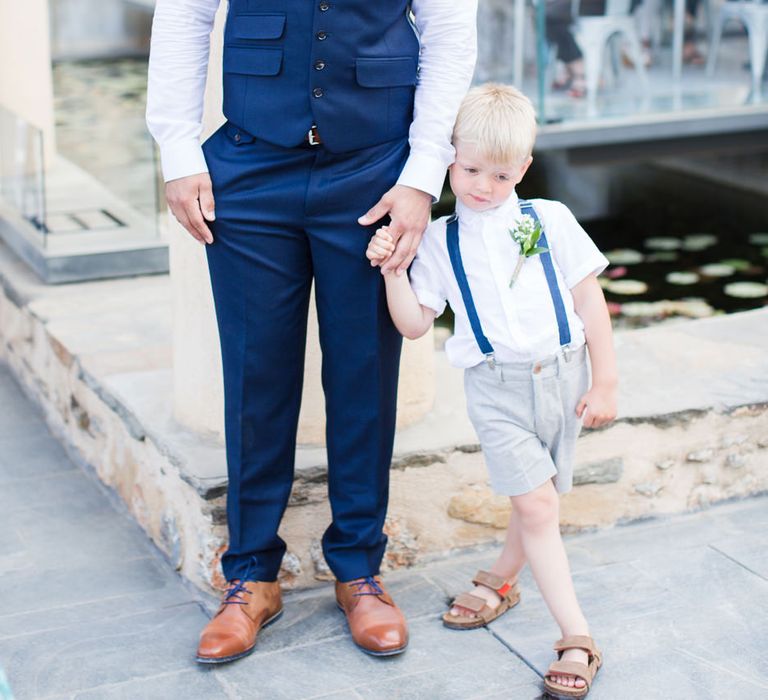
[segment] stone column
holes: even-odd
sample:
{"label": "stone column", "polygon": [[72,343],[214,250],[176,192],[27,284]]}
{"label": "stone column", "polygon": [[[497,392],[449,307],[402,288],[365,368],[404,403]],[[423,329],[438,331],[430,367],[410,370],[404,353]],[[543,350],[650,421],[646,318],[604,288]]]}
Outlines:
{"label": "stone column", "polygon": [[[189,235],[169,216],[170,265],[174,291],[174,406],[176,419],[196,431],[223,439],[223,390],[221,376],[221,362],[212,296],[203,247]],[[431,408],[434,397],[434,342],[431,331],[415,343],[406,341],[402,358],[398,407],[398,428],[415,422]],[[320,380],[321,356],[318,337],[317,318],[311,301],[304,386],[298,436],[299,444],[324,444],[324,402]],[[221,110],[221,65],[222,33],[226,4],[221,4],[212,37],[206,98],[204,137],[213,132],[223,121]]]}
{"label": "stone column", "polygon": [[46,164],[50,166],[55,150],[52,76],[49,23],[49,11],[48,0],[25,0],[19,3],[9,0],[0,2],[0,104],[29,124],[42,131]]}

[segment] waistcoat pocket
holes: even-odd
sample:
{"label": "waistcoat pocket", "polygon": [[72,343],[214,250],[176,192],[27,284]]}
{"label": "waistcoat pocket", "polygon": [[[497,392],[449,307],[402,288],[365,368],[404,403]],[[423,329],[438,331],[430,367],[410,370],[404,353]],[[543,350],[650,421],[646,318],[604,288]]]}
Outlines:
{"label": "waistcoat pocket", "polygon": [[412,57],[385,57],[379,58],[357,57],[356,62],[356,76],[357,82],[361,87],[378,88],[405,86],[414,86],[417,81],[417,60]]}
{"label": "waistcoat pocket", "polygon": [[236,40],[262,40],[277,39],[283,36],[286,19],[285,14],[238,14],[228,19],[229,38]]}
{"label": "waistcoat pocket", "polygon": [[271,76],[276,75],[280,72],[283,56],[283,50],[278,48],[236,47],[229,46],[225,48],[223,59],[223,73],[263,76]]}

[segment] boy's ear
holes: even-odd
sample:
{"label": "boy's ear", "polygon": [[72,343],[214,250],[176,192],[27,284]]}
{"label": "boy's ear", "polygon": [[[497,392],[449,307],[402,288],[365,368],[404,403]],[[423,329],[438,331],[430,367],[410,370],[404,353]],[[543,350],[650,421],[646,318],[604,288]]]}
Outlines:
{"label": "boy's ear", "polygon": [[519,171],[518,176],[517,182],[519,183],[525,175],[533,160],[532,156],[529,156],[524,162],[521,166]]}

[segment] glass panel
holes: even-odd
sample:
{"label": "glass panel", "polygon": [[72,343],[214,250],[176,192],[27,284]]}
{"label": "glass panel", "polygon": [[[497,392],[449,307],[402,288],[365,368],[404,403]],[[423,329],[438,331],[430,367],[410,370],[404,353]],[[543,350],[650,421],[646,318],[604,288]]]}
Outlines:
{"label": "glass panel", "polygon": [[[146,83],[147,61],[145,56],[116,58],[107,57],[85,60],[58,60],[53,68],[57,147],[58,154],[83,171],[97,183],[92,197],[94,204],[87,207],[84,231],[108,229],[110,221],[115,221],[123,233],[142,238],[159,236],[158,217],[157,159],[154,144],[145,127]],[[67,212],[67,216],[83,221],[83,217],[77,212]],[[98,188],[107,191],[99,197]]]}
{"label": "glass panel", "polygon": [[[632,123],[652,122],[660,117],[712,117],[713,113],[747,115],[755,106],[768,108],[762,76],[764,52],[753,50],[768,34],[768,3],[688,0],[533,0],[479,0],[479,52],[476,82],[492,80],[515,83],[535,102],[541,123],[569,127],[585,123],[598,124],[604,120]],[[755,65],[749,61],[752,49]]]}
{"label": "glass panel", "polygon": [[41,131],[4,107],[0,106],[0,195],[5,202],[44,235],[46,228],[45,185],[43,163],[43,135]]}

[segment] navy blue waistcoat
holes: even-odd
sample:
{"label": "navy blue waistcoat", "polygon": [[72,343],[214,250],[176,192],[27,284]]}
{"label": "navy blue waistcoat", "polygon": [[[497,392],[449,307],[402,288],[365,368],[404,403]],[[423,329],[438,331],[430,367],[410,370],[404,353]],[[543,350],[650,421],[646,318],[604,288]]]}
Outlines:
{"label": "navy blue waistcoat", "polygon": [[259,138],[278,145],[293,147],[303,142],[310,127],[315,123],[327,150],[339,153],[375,145],[406,136],[413,116],[413,103],[418,67],[419,41],[408,16],[409,0],[231,0],[224,34],[224,114],[230,121]]}

